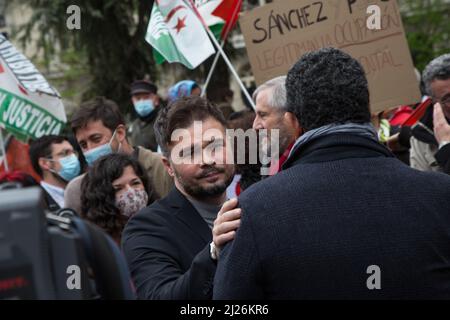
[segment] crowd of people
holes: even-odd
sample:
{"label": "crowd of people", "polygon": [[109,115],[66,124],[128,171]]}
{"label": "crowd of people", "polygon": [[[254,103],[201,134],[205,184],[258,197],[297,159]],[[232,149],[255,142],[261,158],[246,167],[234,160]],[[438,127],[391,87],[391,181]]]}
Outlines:
{"label": "crowd of people", "polygon": [[[138,299],[315,299],[315,298],[450,298],[450,54],[438,57],[428,64],[421,77],[424,99],[431,99],[431,105],[413,127],[403,125],[419,105],[398,107],[378,114],[370,114],[370,95],[363,67],[351,56],[337,49],[327,48],[306,54],[291,69],[286,76],[280,76],[259,86],[253,94],[256,109],[228,113],[201,96],[200,85],[187,79],[170,88],[167,102],[159,96],[157,85],[142,79],[130,85],[130,96],[137,119],[129,125],[116,103],[101,96],[82,103],[69,122],[74,137],[48,135],[31,142],[29,153],[32,166],[41,179],[46,208],[52,211],[70,207],[79,216],[106,231],[123,251]],[[227,129],[267,130],[267,139],[257,141],[270,163],[249,162],[249,153],[255,151],[248,139],[244,146],[234,146],[232,161]],[[382,289],[370,290],[366,282],[369,265],[380,266]],[[21,182],[24,186],[39,184],[16,172],[0,177],[2,183]],[[245,163],[236,163],[236,147],[244,147]],[[188,139],[173,139],[175,133],[183,129]],[[201,161],[192,161],[200,153]],[[268,174],[262,174],[262,167],[266,167]],[[201,123],[199,136],[196,124]]]}

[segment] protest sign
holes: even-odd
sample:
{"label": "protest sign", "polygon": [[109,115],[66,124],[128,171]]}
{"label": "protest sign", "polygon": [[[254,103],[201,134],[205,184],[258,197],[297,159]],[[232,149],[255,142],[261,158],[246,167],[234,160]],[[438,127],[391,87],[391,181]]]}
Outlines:
{"label": "protest sign", "polygon": [[67,120],[63,104],[57,91],[52,87],[29,60],[14,47],[4,36],[0,34],[0,126],[11,132],[21,141],[25,141],[29,138],[35,139],[44,135],[55,134],[59,134]]}
{"label": "protest sign", "polygon": [[[359,61],[364,67],[369,84],[372,112],[378,112],[399,105],[420,102],[419,84],[416,77],[398,6],[395,0],[321,0],[283,0],[257,8],[242,15],[240,22],[254,76],[258,84],[280,75],[284,75],[300,57],[306,53],[325,47],[335,47],[347,52]],[[380,14],[381,28],[372,30],[366,24],[371,15],[367,13],[367,7],[375,4],[381,9]]]}

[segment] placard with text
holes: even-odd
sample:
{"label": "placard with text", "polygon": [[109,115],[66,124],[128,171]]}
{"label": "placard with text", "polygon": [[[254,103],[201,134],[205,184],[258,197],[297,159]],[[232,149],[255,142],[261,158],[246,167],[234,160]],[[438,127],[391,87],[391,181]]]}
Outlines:
{"label": "placard with text", "polygon": [[[418,81],[416,77],[398,6],[396,0],[321,0],[277,0],[277,1],[245,13],[240,17],[240,24],[244,36],[251,65],[257,84],[262,83],[277,76],[286,74],[299,58],[306,53],[325,47],[335,47],[347,52],[359,61],[365,69],[369,84],[372,112],[378,112],[395,106],[418,103],[421,98]],[[366,10],[371,5],[377,5],[380,9],[380,29],[370,29],[366,24],[371,15]]]}

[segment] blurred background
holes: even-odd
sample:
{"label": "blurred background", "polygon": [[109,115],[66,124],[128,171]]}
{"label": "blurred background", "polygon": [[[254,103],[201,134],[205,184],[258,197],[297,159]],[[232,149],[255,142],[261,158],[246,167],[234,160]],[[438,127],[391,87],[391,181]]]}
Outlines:
{"label": "blurred background", "polygon": [[[0,0],[0,32],[6,33],[13,44],[27,56],[62,95],[68,119],[81,101],[97,95],[103,95],[117,102],[130,121],[135,115],[131,113],[132,108],[129,93],[129,84],[136,79],[148,79],[155,82],[160,89],[160,94],[165,97],[167,88],[180,79],[189,78],[203,84],[214,57],[211,57],[198,68],[192,71],[178,64],[155,65],[151,46],[144,40],[147,28],[153,0]],[[450,18],[450,0],[398,0],[414,63],[418,70],[422,71],[427,62],[449,50]],[[219,104],[229,102],[236,112],[246,107],[238,86],[221,58],[207,93],[209,99]],[[243,38],[238,25],[229,36],[225,49],[245,84],[251,93],[254,84]],[[81,9],[81,30],[68,30],[66,26],[68,15],[66,11],[69,5],[78,5]],[[273,1],[271,0],[244,0],[242,12]]]}

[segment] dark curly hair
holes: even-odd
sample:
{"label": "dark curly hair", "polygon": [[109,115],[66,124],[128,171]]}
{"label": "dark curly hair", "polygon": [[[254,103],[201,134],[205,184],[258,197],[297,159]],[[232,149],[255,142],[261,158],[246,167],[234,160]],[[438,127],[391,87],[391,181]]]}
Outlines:
{"label": "dark curly hair", "polygon": [[127,154],[119,153],[115,153],[102,157],[96,161],[94,165],[91,167],[82,181],[81,188],[82,217],[92,222],[100,227],[115,239],[120,239],[122,231],[129,218],[121,214],[115,203],[115,191],[113,187],[113,181],[121,177],[126,167],[131,166],[136,174],[142,181],[149,198],[149,204],[155,201],[158,197],[148,179],[146,174],[137,160]]}
{"label": "dark curly hair", "polygon": [[328,124],[349,122],[358,123],[370,122],[369,95],[368,84],[363,68],[360,63],[349,55],[335,48],[325,48],[304,55],[290,70],[286,81],[288,110],[296,115],[301,125],[306,131],[320,127]]}

